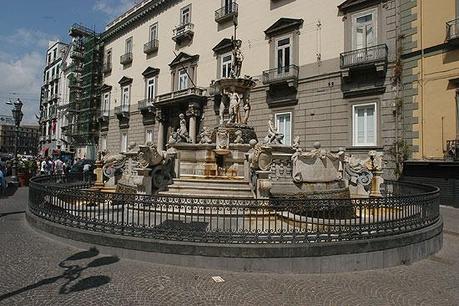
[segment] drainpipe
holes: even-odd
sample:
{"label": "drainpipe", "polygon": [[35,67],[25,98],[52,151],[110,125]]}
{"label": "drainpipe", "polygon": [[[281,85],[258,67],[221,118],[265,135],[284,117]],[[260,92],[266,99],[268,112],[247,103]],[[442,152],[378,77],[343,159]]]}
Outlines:
{"label": "drainpipe", "polygon": [[425,159],[424,142],[425,135],[424,134],[424,124],[425,120],[424,115],[425,114],[424,107],[424,54],[423,35],[424,37],[423,28],[423,21],[424,15],[423,6],[423,2],[424,1],[420,0],[418,2],[420,6],[420,40],[421,54],[420,71],[421,81],[420,79],[421,91],[421,96],[420,100],[421,108],[421,121],[420,119],[421,127],[420,147],[421,151],[421,159]]}

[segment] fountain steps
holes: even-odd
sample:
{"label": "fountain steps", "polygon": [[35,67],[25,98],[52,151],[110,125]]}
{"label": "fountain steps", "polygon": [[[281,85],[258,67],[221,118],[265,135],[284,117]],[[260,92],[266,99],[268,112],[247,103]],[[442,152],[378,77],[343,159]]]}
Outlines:
{"label": "fountain steps", "polygon": [[162,195],[168,195],[181,196],[185,195],[205,197],[234,198],[253,198],[253,194],[248,182],[241,179],[213,179],[181,178],[179,179],[174,179],[173,185],[169,185],[168,191],[159,192]]}

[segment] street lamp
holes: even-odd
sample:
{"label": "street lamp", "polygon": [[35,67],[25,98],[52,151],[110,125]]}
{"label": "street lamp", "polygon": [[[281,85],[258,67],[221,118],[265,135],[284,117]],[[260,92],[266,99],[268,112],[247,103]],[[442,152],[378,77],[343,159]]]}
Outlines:
{"label": "street lamp", "polygon": [[21,122],[23,118],[23,114],[22,109],[23,104],[19,98],[13,103],[6,103],[9,104],[13,104],[14,108],[12,110],[13,117],[15,124],[15,130],[14,151],[14,157],[12,169],[11,183],[16,184],[18,185],[17,170],[17,162],[18,164],[17,155],[18,145],[19,131],[19,127]]}

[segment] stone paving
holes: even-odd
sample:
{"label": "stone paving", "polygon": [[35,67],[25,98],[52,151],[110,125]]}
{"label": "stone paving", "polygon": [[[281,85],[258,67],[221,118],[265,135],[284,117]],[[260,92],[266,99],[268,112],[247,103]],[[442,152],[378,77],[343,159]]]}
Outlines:
{"label": "stone paving", "polygon": [[[24,211],[27,200],[27,189],[20,189],[13,197],[0,199],[0,305],[209,305],[459,305],[459,215],[459,209],[441,207],[445,222],[444,245],[442,251],[428,259],[410,265],[380,270],[334,274],[286,275],[228,272],[159,265],[117,258],[106,254],[101,254],[95,249],[82,250],[42,236],[29,227],[25,220]],[[221,276],[225,282],[215,282],[212,276]]]}

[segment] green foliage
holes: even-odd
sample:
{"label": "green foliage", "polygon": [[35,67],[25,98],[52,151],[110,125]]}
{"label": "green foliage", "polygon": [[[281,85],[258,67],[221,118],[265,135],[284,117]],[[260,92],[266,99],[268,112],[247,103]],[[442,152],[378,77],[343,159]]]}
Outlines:
{"label": "green foliage", "polygon": [[390,155],[394,158],[395,165],[394,174],[398,179],[402,174],[403,170],[403,165],[404,161],[408,160],[410,157],[412,153],[411,145],[406,142],[405,140],[401,139],[395,142],[394,142],[389,151]]}

